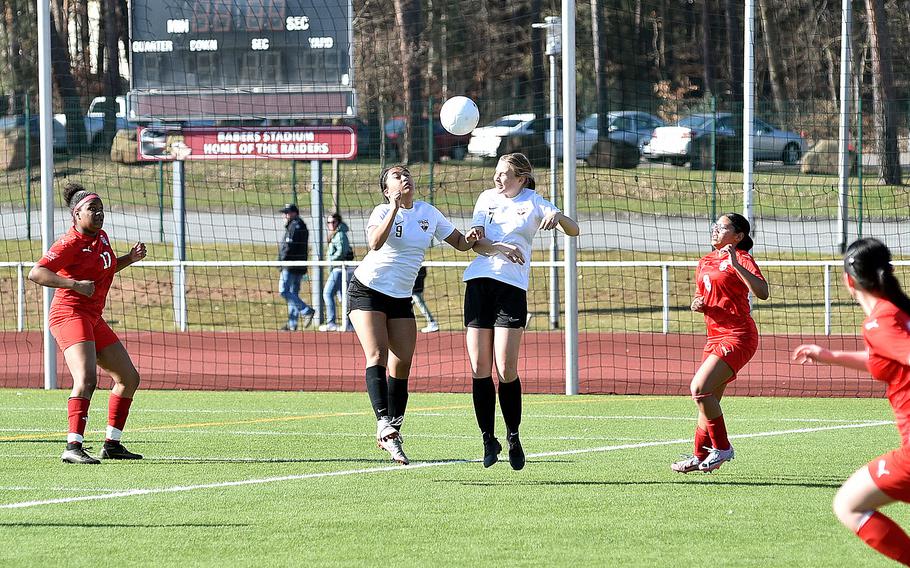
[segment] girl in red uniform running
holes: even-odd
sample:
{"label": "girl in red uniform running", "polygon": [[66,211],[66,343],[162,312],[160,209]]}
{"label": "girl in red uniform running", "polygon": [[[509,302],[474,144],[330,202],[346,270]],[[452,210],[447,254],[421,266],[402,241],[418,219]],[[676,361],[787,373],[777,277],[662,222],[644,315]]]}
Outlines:
{"label": "girl in red uniform running", "polygon": [[910,502],[910,299],[905,295],[893,273],[890,250],[881,242],[870,237],[853,242],[846,251],[844,263],[844,282],[849,292],[867,316],[861,329],[867,349],[856,352],[831,351],[814,344],[797,346],[792,357],[798,363],[824,363],[870,372],[873,378],[887,383],[887,396],[895,414],[902,442],[900,448],[874,459],[854,473],[842,486],[834,498],[833,507],[837,518],[870,546],[884,555],[910,567],[910,537],[892,520],[878,511],[882,507],[897,501]]}
{"label": "girl in red uniform running", "polygon": [[76,183],[68,183],[64,189],[64,198],[72,213],[73,227],[49,249],[30,272],[28,278],[41,286],[57,288],[49,313],[50,330],[61,350],[73,378],[73,388],[68,403],[69,432],[62,460],[67,463],[96,464],[100,461],[85,452],[82,445],[91,397],[97,385],[97,365],[110,374],[115,383],[110,394],[106,438],[100,455],[102,459],[142,459],[141,455],[128,451],[120,441],[131,403],[140,381],[139,375],[121,342],[102,317],[106,297],[115,273],[146,256],[146,244],[139,242],[124,256],[116,257],[106,234],[102,229],[104,218],[103,204],[99,195]]}
{"label": "girl in red uniform running", "polygon": [[750,313],[749,292],[763,300],[769,298],[769,287],[749,251],[753,246],[748,219],[736,213],[727,213],[719,218],[712,228],[712,243],[714,250],[699,261],[696,273],[697,291],[691,305],[692,310],[704,314],[708,335],[701,364],[690,384],[690,391],[698,407],[698,421],[695,433],[694,455],[671,464],[671,470],[682,473],[696,471],[711,472],[734,457],[734,451],[728,439],[720,401],[727,385],[754,355],[758,345],[758,332]]}

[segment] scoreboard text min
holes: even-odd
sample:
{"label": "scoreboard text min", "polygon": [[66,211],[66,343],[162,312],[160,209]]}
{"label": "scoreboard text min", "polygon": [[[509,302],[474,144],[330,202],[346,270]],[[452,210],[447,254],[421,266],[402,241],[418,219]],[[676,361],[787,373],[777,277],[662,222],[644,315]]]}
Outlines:
{"label": "scoreboard text min", "polygon": [[350,93],[353,98],[351,60],[352,8],[349,0],[130,0],[131,95],[178,93],[262,94],[275,93]]}

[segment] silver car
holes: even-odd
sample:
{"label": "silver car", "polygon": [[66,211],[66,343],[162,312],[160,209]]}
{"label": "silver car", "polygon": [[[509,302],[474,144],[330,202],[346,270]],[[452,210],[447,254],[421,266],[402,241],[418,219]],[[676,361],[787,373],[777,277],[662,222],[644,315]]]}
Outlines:
{"label": "silver car", "polygon": [[[664,121],[648,113],[636,111],[616,111],[608,113],[607,124],[609,131],[609,139],[613,141],[621,141],[637,147],[640,151],[650,141],[654,129],[666,125]],[[587,116],[581,123],[582,127],[592,136],[596,139],[598,135],[598,114],[594,113]]]}
{"label": "silver car", "polygon": [[[717,113],[716,116],[708,113],[690,115],[680,120],[677,125],[656,128],[653,132],[651,140],[643,149],[642,153],[647,159],[655,161],[667,161],[680,165],[690,160],[693,145],[714,133],[717,138],[734,137],[734,116],[729,113]],[[781,130],[757,118],[753,122],[754,160],[781,161],[785,164],[791,165],[798,162],[808,147],[801,134]]]}

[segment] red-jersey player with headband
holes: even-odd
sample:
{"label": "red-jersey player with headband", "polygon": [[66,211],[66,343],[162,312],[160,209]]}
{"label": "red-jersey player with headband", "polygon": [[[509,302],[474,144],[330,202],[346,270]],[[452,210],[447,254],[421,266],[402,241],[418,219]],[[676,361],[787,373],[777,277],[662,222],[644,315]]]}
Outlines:
{"label": "red-jersey player with headband", "polygon": [[82,444],[88,416],[90,401],[97,384],[97,365],[108,372],[115,382],[110,395],[106,438],[100,455],[101,459],[142,459],[141,455],[128,451],[120,441],[132,400],[140,381],[139,375],[122,343],[102,317],[105,301],[115,273],[147,256],[145,243],[137,242],[126,255],[117,258],[103,229],[104,207],[100,196],[76,183],[68,183],[64,189],[64,200],[71,210],[73,225],[65,235],[55,242],[30,271],[28,278],[37,284],[57,289],[49,313],[50,330],[61,350],[73,378],[73,387],[68,403],[69,426],[66,449],[61,456],[65,463],[98,464],[99,460],[87,453]]}
{"label": "red-jersey player with headband", "polygon": [[752,358],[758,347],[758,331],[750,312],[749,293],[765,301],[769,296],[769,286],[750,253],[753,243],[749,235],[751,228],[747,218],[735,213],[728,213],[719,217],[713,226],[711,237],[713,250],[699,261],[696,276],[697,291],[691,305],[692,310],[704,314],[707,331],[707,339],[701,363],[690,384],[690,391],[698,407],[698,420],[696,429],[694,454],[672,464],[670,469],[680,473],[713,471],[735,456],[728,438],[723,414],[720,404],[726,386],[748,362]]}
{"label": "red-jersey player with headband", "polygon": [[890,518],[878,511],[883,507],[898,501],[910,503],[910,298],[903,292],[894,272],[890,250],[882,242],[872,238],[863,238],[851,244],[846,251],[844,261],[844,285],[866,315],[862,329],[865,351],[832,351],[813,344],[800,345],[794,350],[793,359],[799,363],[824,363],[869,372],[873,378],[887,384],[886,394],[894,412],[901,439],[901,447],[878,457],[856,471],[841,487],[834,498],[833,507],[838,519],[868,545],[884,555],[906,566],[910,566],[910,537]]}

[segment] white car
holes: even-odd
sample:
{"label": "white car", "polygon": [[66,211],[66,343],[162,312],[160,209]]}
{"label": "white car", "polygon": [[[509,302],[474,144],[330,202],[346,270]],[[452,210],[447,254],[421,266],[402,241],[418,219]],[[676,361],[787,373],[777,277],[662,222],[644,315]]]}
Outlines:
{"label": "white car", "polygon": [[[533,113],[508,114],[485,126],[474,129],[468,144],[468,154],[484,158],[495,158],[501,155],[510,138],[543,134],[545,142],[549,148],[553,143],[550,128],[550,117],[536,118]],[[596,130],[593,135],[578,123],[576,127],[576,159],[583,159],[587,157],[597,139]],[[562,154],[562,119],[558,116],[555,147],[558,155]],[[523,149],[513,146],[518,152]]]}
{"label": "white car", "polygon": [[[650,160],[664,160],[679,165],[691,160],[693,144],[706,142],[713,132],[717,139],[734,137],[734,116],[729,113],[705,114],[690,115],[682,119],[674,126],[659,127],[654,130],[650,141],[643,149],[644,156]],[[782,161],[786,165],[796,164],[806,151],[807,145],[801,134],[781,130],[755,117],[754,124],[754,160]]]}

